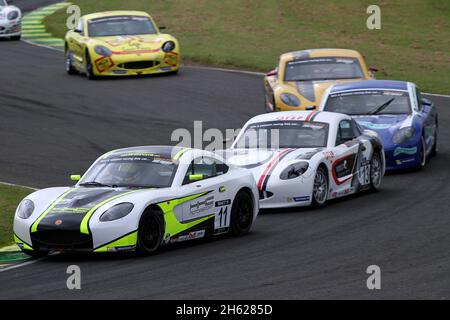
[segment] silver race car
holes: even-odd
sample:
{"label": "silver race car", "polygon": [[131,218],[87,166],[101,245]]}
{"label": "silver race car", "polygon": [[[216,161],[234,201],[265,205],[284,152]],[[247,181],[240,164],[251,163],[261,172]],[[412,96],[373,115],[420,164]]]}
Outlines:
{"label": "silver race car", "polygon": [[323,206],[327,200],[352,194],[364,190],[379,188],[385,171],[385,161],[383,147],[376,133],[369,130],[363,130],[350,116],[337,113],[310,111],[289,111],[285,112],[265,114],[254,117],[247,122],[230,149],[225,151],[228,164],[251,169],[258,188],[261,208],[271,208],[316,205]]}
{"label": "silver race car", "polygon": [[12,40],[21,40],[21,22],[22,14],[20,9],[15,6],[9,5],[7,0],[0,0],[0,38],[8,38]]}

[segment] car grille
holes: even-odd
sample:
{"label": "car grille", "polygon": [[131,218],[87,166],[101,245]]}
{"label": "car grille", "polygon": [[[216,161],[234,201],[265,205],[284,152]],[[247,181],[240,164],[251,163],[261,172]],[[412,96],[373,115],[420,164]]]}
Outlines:
{"label": "car grille", "polygon": [[48,230],[50,231],[38,231],[32,234],[31,239],[32,237],[33,247],[37,249],[41,248],[42,249],[93,249],[92,237],[89,235],[83,234],[78,231],[76,231]]}
{"label": "car grille", "polygon": [[124,63],[117,65],[121,68],[128,69],[142,69],[151,68],[156,66],[160,64],[158,61],[137,61],[135,62],[130,62]]}

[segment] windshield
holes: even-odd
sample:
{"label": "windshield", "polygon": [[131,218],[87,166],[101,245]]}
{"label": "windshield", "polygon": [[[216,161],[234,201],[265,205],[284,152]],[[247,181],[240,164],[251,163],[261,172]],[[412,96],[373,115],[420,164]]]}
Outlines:
{"label": "windshield", "polygon": [[318,58],[289,61],[286,65],[284,81],[315,81],[324,80],[347,79],[365,78],[358,60],[353,58],[339,58],[333,57],[329,58],[323,57],[325,58]]}
{"label": "windshield", "polygon": [[0,7],[5,6],[7,6],[7,4],[5,0],[0,0]]}
{"label": "windshield", "polygon": [[92,37],[120,36],[131,35],[156,34],[156,30],[152,22],[148,17],[132,16],[115,16],[113,17],[101,18],[88,21],[89,36]]}
{"label": "windshield", "polygon": [[170,159],[166,159],[154,154],[125,154],[121,155],[114,155],[99,161],[84,175],[80,185],[102,186],[101,185],[116,187],[149,187],[159,188],[170,187],[173,179],[176,172],[177,164]]}
{"label": "windshield", "polygon": [[342,113],[350,115],[392,114],[411,114],[411,108],[408,93],[404,91],[374,90],[368,91],[359,91],[331,94],[326,102],[324,109],[326,111]]}
{"label": "windshield", "polygon": [[235,144],[234,148],[257,148],[270,149],[293,148],[305,148],[326,147],[328,138],[328,124],[319,122],[289,121],[273,121],[268,122],[252,124],[246,128],[244,133]]}

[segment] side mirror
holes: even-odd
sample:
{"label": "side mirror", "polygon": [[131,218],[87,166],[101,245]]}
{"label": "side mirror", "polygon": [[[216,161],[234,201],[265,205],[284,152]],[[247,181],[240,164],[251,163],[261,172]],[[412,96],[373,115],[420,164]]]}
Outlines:
{"label": "side mirror", "polygon": [[318,109],[317,108],[317,107],[313,105],[311,106],[306,106],[305,110],[310,111]]}
{"label": "side mirror", "polygon": [[273,70],[272,70],[267,73],[266,74],[267,77],[274,76],[278,75],[277,74],[277,70],[275,69]]}
{"label": "side mirror", "polygon": [[165,26],[159,26],[159,28],[158,26],[159,30],[165,30],[168,28]]}
{"label": "side mirror", "polygon": [[189,175],[189,181],[191,182],[200,181],[204,179],[204,175],[202,174],[193,174]]}
{"label": "side mirror", "polygon": [[375,67],[369,67],[369,69],[368,69],[370,72],[375,73],[379,72],[379,69]]}
{"label": "side mirror", "polygon": [[421,102],[423,106],[432,106],[433,104],[434,103],[430,100],[426,98],[422,98],[422,101]]}
{"label": "side mirror", "polygon": [[81,175],[71,175],[70,178],[72,181],[80,181],[81,179]]}
{"label": "side mirror", "polygon": [[82,30],[78,29],[77,29],[72,30],[76,33],[82,34]]}

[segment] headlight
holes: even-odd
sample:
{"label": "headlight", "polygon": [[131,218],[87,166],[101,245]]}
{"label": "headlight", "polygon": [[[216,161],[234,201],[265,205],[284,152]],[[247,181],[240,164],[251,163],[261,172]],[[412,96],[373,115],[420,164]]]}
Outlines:
{"label": "headlight", "polygon": [[10,12],[9,12],[7,16],[8,20],[14,20],[18,18],[19,16],[19,12],[17,11],[12,11]]}
{"label": "headlight", "polygon": [[168,41],[163,44],[162,49],[165,52],[170,52],[174,50],[176,46],[174,42],[172,41]]}
{"label": "headlight", "polygon": [[409,140],[414,137],[415,133],[415,129],[412,127],[406,127],[396,131],[393,137],[393,142],[396,144],[400,144],[405,142]]}
{"label": "headlight", "polygon": [[288,93],[282,93],[280,97],[283,103],[284,103],[289,106],[296,107],[300,106],[300,101],[295,95]]}
{"label": "headlight", "polygon": [[307,162],[297,162],[299,163],[292,164],[285,168],[280,175],[280,179],[283,180],[287,180],[296,178],[302,175],[309,167],[309,163]]}
{"label": "headlight", "polygon": [[103,213],[100,218],[100,221],[104,222],[116,220],[124,217],[130,213],[133,210],[134,206],[132,203],[122,203],[114,206]]}
{"label": "headlight", "polygon": [[99,45],[94,48],[94,50],[95,52],[100,55],[105,57],[109,57],[114,53],[111,50],[106,47]]}
{"label": "headlight", "polygon": [[35,208],[33,201],[26,199],[19,204],[19,206],[17,212],[17,216],[23,219],[28,219],[31,215],[33,212]]}

